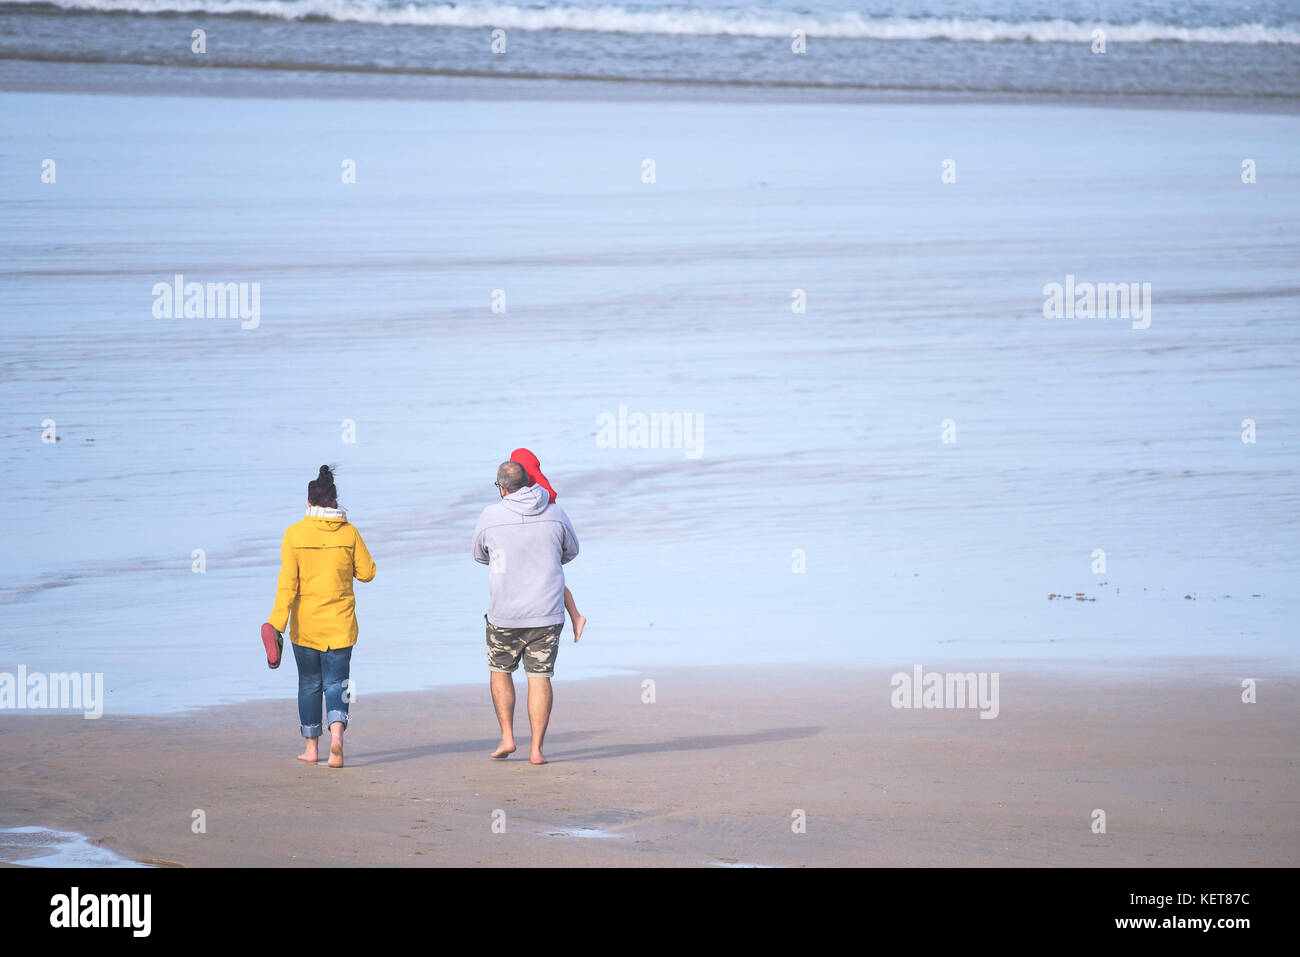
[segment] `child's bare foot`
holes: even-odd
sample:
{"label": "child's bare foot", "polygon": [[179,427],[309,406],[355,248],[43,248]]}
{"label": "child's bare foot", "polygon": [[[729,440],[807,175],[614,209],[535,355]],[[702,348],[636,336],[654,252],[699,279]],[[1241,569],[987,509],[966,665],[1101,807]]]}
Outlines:
{"label": "child's bare foot", "polygon": [[542,765],[548,763],[540,751],[534,751],[530,756],[530,763],[537,765]]}
{"label": "child's bare foot", "polygon": [[585,616],[579,615],[574,618],[572,623],[574,635],[574,643],[578,642],[585,627],[587,620]]}
{"label": "child's bare foot", "polygon": [[503,739],[498,748],[490,754],[493,759],[504,759],[516,751],[516,746],[513,740],[507,740]]}
{"label": "child's bare foot", "polygon": [[340,768],[344,767],[344,758],[341,741],[336,741],[331,744],[329,758],[326,765],[331,768]]}

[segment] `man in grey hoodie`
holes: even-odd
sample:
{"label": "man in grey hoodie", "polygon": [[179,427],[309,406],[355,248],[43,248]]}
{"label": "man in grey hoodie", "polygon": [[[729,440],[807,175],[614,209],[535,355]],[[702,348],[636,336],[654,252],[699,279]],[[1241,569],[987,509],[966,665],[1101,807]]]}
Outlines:
{"label": "man in grey hoodie", "polygon": [[489,566],[490,606],[485,616],[491,691],[503,738],[491,757],[503,759],[516,750],[513,733],[515,694],[513,675],[522,659],[528,679],[528,712],[532,738],[530,759],[533,764],[546,764],[542,748],[554,700],[551,683],[564,616],[564,576],[562,566],[577,556],[580,543],[564,509],[549,502],[549,492],[540,485],[532,485],[523,466],[509,460],[498,467],[496,484],[502,500],[483,509],[475,531],[472,553],[474,560]]}

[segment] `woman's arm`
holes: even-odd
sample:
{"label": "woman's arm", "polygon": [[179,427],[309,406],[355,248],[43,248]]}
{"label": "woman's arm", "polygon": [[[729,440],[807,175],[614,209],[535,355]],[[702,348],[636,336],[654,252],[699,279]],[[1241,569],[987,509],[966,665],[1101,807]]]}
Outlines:
{"label": "woman's arm", "polygon": [[359,531],[354,528],[356,538],[353,557],[355,578],[362,582],[369,582],[376,576],[376,566],[365,544]]}
{"label": "woman's arm", "polygon": [[290,608],[298,593],[299,576],[296,556],[287,529],[281,545],[281,566],[273,611],[268,621],[277,631],[283,633],[287,627]]}

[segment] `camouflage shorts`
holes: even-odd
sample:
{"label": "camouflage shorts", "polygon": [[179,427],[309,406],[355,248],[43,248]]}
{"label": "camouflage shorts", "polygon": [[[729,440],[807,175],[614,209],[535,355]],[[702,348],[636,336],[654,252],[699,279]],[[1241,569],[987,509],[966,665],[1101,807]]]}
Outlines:
{"label": "camouflage shorts", "polygon": [[525,672],[529,677],[552,678],[563,623],[531,628],[501,628],[488,621],[485,614],[487,651],[490,671],[513,674],[522,658]]}

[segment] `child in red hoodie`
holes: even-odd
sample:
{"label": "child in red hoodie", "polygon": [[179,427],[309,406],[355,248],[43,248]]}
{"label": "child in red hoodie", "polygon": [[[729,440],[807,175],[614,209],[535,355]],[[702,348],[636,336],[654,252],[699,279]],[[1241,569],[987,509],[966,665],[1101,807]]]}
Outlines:
{"label": "child in red hoodie", "polygon": [[[510,460],[520,464],[525,470],[531,482],[544,488],[549,494],[549,503],[555,503],[557,494],[541,471],[538,459],[532,452],[524,448],[518,448],[511,453]],[[564,590],[564,603],[572,622],[575,643],[579,639],[588,620],[578,612],[574,598],[567,585]]]}

